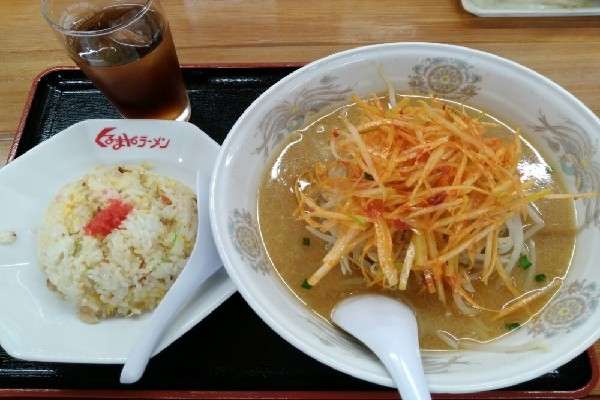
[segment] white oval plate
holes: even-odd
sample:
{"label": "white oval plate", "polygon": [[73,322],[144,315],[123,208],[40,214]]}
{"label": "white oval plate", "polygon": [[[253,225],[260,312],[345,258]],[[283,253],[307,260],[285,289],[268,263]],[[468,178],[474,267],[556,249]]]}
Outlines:
{"label": "white oval plate", "polygon": [[[9,230],[17,232],[17,241],[11,245],[0,245],[0,345],[13,357],[33,361],[92,363],[122,363],[136,341],[141,335],[151,313],[135,318],[115,318],[91,325],[79,320],[74,307],[46,288],[46,280],[37,263],[36,232],[46,208],[53,197],[62,186],[84,175],[99,164],[136,163],[149,162],[156,172],[177,179],[194,189],[196,171],[210,175],[219,149],[218,144],[192,124],[184,122],[142,120],[88,120],[73,125],[24,154],[0,170],[0,231]],[[181,313],[166,333],[156,353],[162,350],[190,329],[235,292],[235,287],[222,269],[201,287],[201,291]]]}
{"label": "white oval plate", "polygon": [[511,1],[503,0],[462,0],[462,4],[464,9],[471,13],[481,17],[538,17],[561,16],[569,17],[578,16],[593,16],[600,15],[600,5],[596,0],[596,4],[590,4],[590,0],[563,0],[563,2],[539,0],[515,0]]}

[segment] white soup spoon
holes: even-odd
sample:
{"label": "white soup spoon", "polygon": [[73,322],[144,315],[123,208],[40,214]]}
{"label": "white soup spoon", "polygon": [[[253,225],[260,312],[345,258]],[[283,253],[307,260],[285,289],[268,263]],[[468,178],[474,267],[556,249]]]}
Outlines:
{"label": "white soup spoon", "polygon": [[381,361],[394,381],[403,400],[427,400],[431,399],[424,373],[419,348],[417,323],[413,311],[403,303],[386,296],[373,294],[351,296],[335,305],[331,314],[332,322],[364,343]]}

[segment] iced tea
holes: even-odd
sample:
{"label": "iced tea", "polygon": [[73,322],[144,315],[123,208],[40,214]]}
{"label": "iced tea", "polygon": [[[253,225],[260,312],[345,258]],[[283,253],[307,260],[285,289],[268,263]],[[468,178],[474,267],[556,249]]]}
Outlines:
{"label": "iced tea", "polygon": [[[69,29],[62,31],[65,45],[71,57],[104,94],[108,97],[126,118],[189,119],[190,107],[168,23],[162,14],[156,0],[140,4],[122,3],[113,1],[103,7],[90,8],[85,6],[78,15],[71,15]],[[72,8],[70,12],[75,13],[76,8]]]}

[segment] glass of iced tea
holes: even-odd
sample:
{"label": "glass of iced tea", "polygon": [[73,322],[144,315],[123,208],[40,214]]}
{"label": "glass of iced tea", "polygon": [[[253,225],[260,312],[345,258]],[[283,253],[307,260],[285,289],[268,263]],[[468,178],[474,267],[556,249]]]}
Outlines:
{"label": "glass of iced tea", "polygon": [[146,118],[188,120],[191,110],[168,23],[158,0],[42,0],[42,14],[58,34],[69,54],[75,62],[126,118]]}

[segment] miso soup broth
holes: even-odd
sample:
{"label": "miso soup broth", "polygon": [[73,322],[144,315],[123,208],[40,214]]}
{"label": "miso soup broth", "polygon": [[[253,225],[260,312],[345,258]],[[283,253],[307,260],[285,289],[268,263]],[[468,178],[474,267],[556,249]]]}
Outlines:
{"label": "miso soup broth", "polygon": [[[464,315],[453,305],[449,291],[445,302],[441,302],[437,296],[424,290],[421,281],[411,273],[406,289],[369,287],[358,267],[343,272],[339,265],[329,272],[314,286],[307,285],[305,280],[320,267],[331,245],[307,230],[305,221],[299,219],[296,213],[298,202],[294,192],[299,177],[314,168],[315,163],[333,159],[329,139],[333,129],[343,127],[339,115],[343,114],[354,124],[364,123],[362,112],[352,103],[318,119],[290,135],[280,146],[268,163],[259,191],[258,206],[259,226],[266,251],[274,267],[285,284],[308,307],[328,321],[334,304],[347,297],[356,294],[374,292],[396,297],[410,305],[416,313],[419,327],[420,344],[423,349],[441,350],[450,348],[439,336],[439,331],[446,332],[457,338],[469,338],[484,342],[499,337],[524,324],[544,306],[561,285],[554,285],[525,307],[501,318],[494,317],[498,314],[479,309],[472,315]],[[534,202],[545,222],[544,227],[532,236],[535,246],[535,270],[530,270],[530,260],[519,260],[520,264],[513,267],[510,279],[519,293],[526,294],[562,280],[568,270],[575,243],[575,219],[572,199],[544,200]],[[565,189],[559,174],[527,140],[521,136],[522,156],[518,169],[522,178],[530,178],[539,188],[548,188],[555,192],[564,193]],[[469,288],[470,295],[484,309],[499,310],[516,297],[495,274],[485,284],[473,274],[474,278]],[[501,138],[514,138],[515,132],[506,124],[476,109],[464,106],[467,113],[482,116],[483,120],[495,123],[496,127],[490,128],[486,133]]]}

